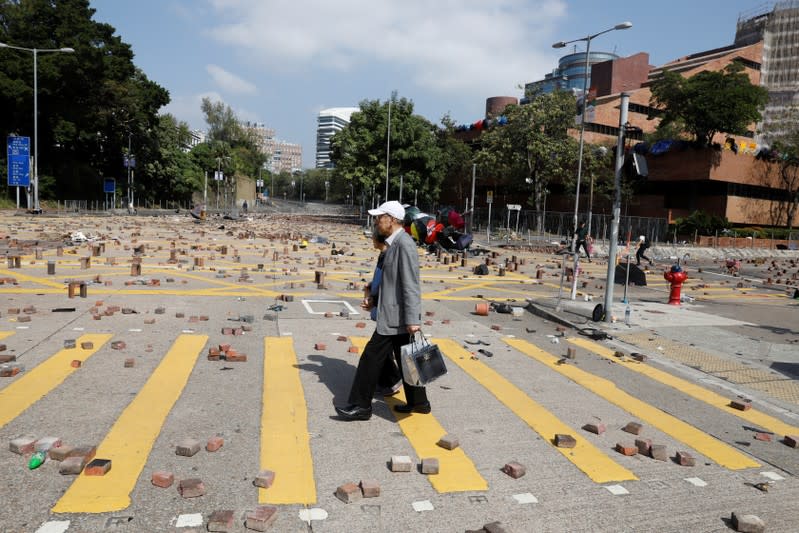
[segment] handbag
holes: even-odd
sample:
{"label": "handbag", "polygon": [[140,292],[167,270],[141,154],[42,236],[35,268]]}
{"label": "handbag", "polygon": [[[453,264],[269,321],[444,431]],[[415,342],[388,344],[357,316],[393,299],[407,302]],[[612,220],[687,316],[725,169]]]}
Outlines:
{"label": "handbag", "polygon": [[411,343],[401,346],[401,359],[403,379],[410,386],[423,386],[448,373],[446,367],[443,356],[438,345],[429,343],[422,334],[418,342],[415,333],[411,338]]}

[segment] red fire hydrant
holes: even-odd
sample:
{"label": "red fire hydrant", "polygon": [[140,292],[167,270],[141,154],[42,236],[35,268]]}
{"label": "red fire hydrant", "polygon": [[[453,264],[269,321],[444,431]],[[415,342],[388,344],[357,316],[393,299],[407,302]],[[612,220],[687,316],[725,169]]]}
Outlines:
{"label": "red fire hydrant", "polygon": [[683,283],[687,278],[687,273],[678,265],[676,264],[672,266],[670,270],[664,272],[664,277],[671,285],[669,300],[668,304],[673,305],[681,305],[681,288]]}

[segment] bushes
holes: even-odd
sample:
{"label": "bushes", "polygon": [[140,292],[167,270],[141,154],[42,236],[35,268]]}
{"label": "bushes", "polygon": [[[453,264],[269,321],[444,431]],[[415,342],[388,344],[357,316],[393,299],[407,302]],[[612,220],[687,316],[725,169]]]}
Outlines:
{"label": "bushes", "polygon": [[697,233],[701,235],[714,235],[717,231],[722,232],[730,227],[729,221],[725,217],[709,214],[698,210],[686,217],[678,218],[670,228],[670,231],[675,231],[681,235],[693,235]]}

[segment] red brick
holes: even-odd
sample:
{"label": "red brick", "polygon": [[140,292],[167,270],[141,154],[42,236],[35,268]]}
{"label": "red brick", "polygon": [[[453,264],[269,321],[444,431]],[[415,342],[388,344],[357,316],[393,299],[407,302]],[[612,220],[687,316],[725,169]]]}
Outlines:
{"label": "red brick", "polygon": [[783,441],[783,443],[790,447],[795,448],[799,447],[799,435],[786,435]]}
{"label": "red brick", "polygon": [[229,362],[247,362],[247,355],[237,352],[231,349],[226,355],[226,360]]}
{"label": "red brick", "polygon": [[504,473],[515,479],[518,479],[526,474],[526,467],[517,462],[509,462],[501,469]]}
{"label": "red brick", "polygon": [[212,513],[208,519],[207,528],[208,532],[214,532],[225,533],[232,530],[234,523],[234,510],[217,510]]}
{"label": "red brick", "polygon": [[84,470],[84,474],[88,476],[103,476],[110,470],[112,465],[112,461],[108,459],[98,459],[96,458],[87,464]]}
{"label": "red brick", "polygon": [[124,362],[124,367],[127,368],[133,368],[135,365],[135,359],[131,358],[126,358]]}
{"label": "red brick", "polygon": [[501,325],[493,324],[495,325],[491,325],[491,329],[496,331],[500,331],[502,328],[502,326]]}
{"label": "red brick", "polygon": [[350,346],[348,350],[349,353],[359,354],[359,348],[356,346]]}
{"label": "red brick", "polygon": [[574,448],[576,445],[576,441],[574,437],[570,435],[566,434],[555,434],[555,443],[556,447],[563,448]]}
{"label": "red brick", "polygon": [[224,438],[217,436],[215,436],[208,439],[206,446],[206,450],[209,452],[215,452],[222,447],[224,443]]}
{"label": "red brick", "polygon": [[635,444],[638,450],[638,453],[645,456],[649,456],[652,448],[652,443],[651,439],[636,439]]}
{"label": "red brick", "polygon": [[203,496],[205,493],[205,486],[201,479],[197,478],[182,479],[178,485],[178,493],[184,498],[190,498]]}
{"label": "red brick", "polygon": [[48,452],[50,449],[59,447],[63,444],[61,438],[57,437],[45,437],[37,440],[34,449],[38,451]]}
{"label": "red brick", "polygon": [[245,527],[260,532],[267,531],[275,521],[277,516],[277,508],[272,506],[259,506],[253,511],[247,513],[245,519]]}
{"label": "red brick", "polygon": [[274,482],[276,474],[270,470],[261,470],[252,483],[256,486],[263,488],[270,488]]}
{"label": "red brick", "polygon": [[616,443],[616,450],[620,453],[627,456],[633,456],[637,454],[637,447],[628,443]]}
{"label": "red brick", "polygon": [[82,365],[82,361],[80,360],[72,360],[70,364],[72,368],[80,368]]}
{"label": "red brick", "polygon": [[231,345],[226,343],[224,344],[219,344],[218,347],[221,352],[225,353],[231,349]]}
{"label": "red brick", "polygon": [[326,344],[324,343],[315,343],[314,348],[314,349],[318,351],[322,351],[326,350]]}
{"label": "red brick", "polygon": [[51,460],[58,461],[62,461],[69,456],[69,454],[72,450],[72,446],[66,446],[62,445],[58,447],[53,447],[48,450],[48,455]]}
{"label": "red brick", "polygon": [[343,342],[347,342],[348,341],[348,337],[343,335],[341,335],[337,337],[337,341]]}
{"label": "red brick", "polygon": [[22,437],[15,439],[11,440],[9,446],[10,451],[21,455],[32,454],[35,450],[35,445],[38,439],[31,437]]}
{"label": "red brick", "polygon": [[605,425],[601,423],[590,423],[585,425],[581,428],[587,431],[599,435],[600,435],[606,431]]}
{"label": "red brick", "polygon": [[733,400],[733,401],[730,402],[729,406],[735,409],[742,411],[746,411],[750,409],[751,409],[751,402]]}
{"label": "red brick", "polygon": [[93,342],[87,341],[81,343],[81,348],[85,350],[90,350],[94,348]]}
{"label": "red brick", "polygon": [[73,447],[71,451],[69,452],[68,457],[82,457],[84,460],[84,465],[90,461],[95,457],[96,453],[96,447],[92,445],[85,445],[83,446]]}
{"label": "red brick", "polygon": [[59,473],[63,475],[77,475],[81,473],[86,462],[83,457],[77,456],[72,457],[68,457],[61,461],[59,465]]}
{"label": "red brick", "polygon": [[164,471],[156,471],[152,473],[151,482],[154,486],[162,488],[169,488],[174,482],[174,475],[172,472]]}
{"label": "red brick", "polygon": [[359,485],[362,492],[364,498],[380,497],[380,487],[379,483],[375,480],[361,480]]}
{"label": "red brick", "polygon": [[771,442],[772,438],[771,434],[762,432],[757,432],[754,437],[754,439],[761,441],[767,442]]}
{"label": "red brick", "polygon": [[687,452],[681,451],[677,451],[677,462],[682,466],[695,466],[695,460],[693,456]]}
{"label": "red brick", "polygon": [[622,428],[622,430],[631,434],[635,435],[639,435],[642,429],[642,424],[635,422],[630,422]]}
{"label": "red brick", "polygon": [[16,355],[10,354],[3,354],[5,355],[0,355],[0,363],[7,363],[16,361]]}
{"label": "red brick", "polygon": [[363,329],[366,328],[366,323],[362,322],[359,322],[355,324],[355,327],[359,329]]}
{"label": "red brick", "polygon": [[361,499],[362,495],[360,487],[354,483],[350,482],[342,485],[337,488],[335,494],[336,497],[345,503],[351,503]]}
{"label": "red brick", "polygon": [[126,348],[126,343],[123,341],[115,341],[111,343],[111,348],[117,350],[122,350]]}

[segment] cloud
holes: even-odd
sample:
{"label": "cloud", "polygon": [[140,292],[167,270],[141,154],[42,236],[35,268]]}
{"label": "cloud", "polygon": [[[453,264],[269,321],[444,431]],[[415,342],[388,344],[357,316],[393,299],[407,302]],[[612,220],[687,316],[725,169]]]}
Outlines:
{"label": "cloud", "polygon": [[257,90],[255,85],[216,65],[208,64],[205,69],[211,76],[214,82],[223,90],[230,93],[243,94],[255,94]]}
{"label": "cloud", "polygon": [[264,2],[260,0],[207,0],[216,15],[216,24],[207,30],[211,38],[236,49],[252,61],[253,66],[284,71],[318,69],[340,72],[371,68],[376,65],[383,71],[393,68],[398,77],[407,78],[420,88],[443,94],[483,98],[489,95],[516,94],[518,85],[541,77],[551,69],[556,55],[550,48],[553,39],[550,28],[566,14],[566,0],[402,0],[339,0],[332,2],[297,0],[290,2]]}

